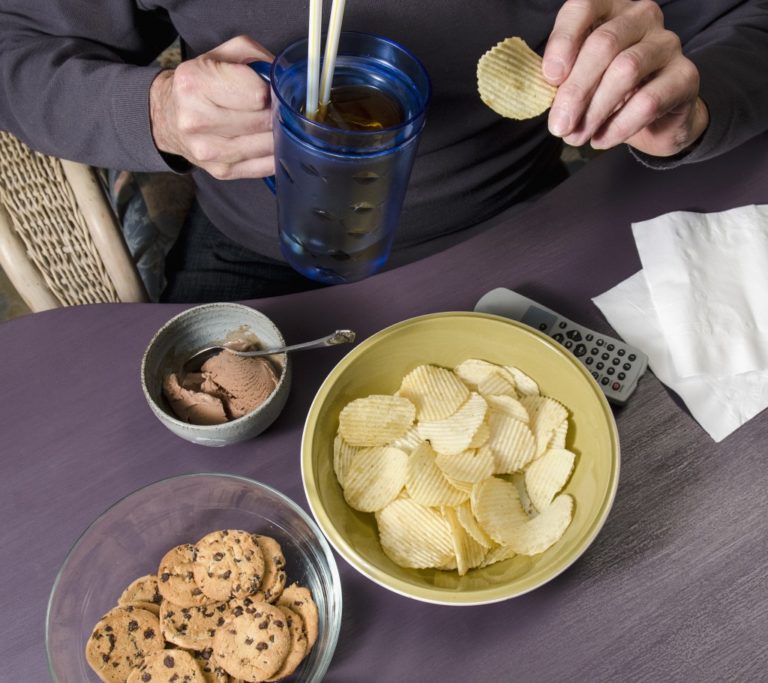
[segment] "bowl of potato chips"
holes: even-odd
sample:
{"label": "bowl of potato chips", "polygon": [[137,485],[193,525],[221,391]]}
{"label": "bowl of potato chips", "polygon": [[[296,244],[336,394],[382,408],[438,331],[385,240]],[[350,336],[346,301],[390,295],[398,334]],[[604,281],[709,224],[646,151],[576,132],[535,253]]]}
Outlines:
{"label": "bowl of potato chips", "polygon": [[540,332],[515,321],[488,314],[459,312],[428,315],[400,322],[368,338],[340,361],[320,387],[307,416],[302,444],[302,477],[311,511],[332,545],[358,571],[389,590],[418,600],[447,605],[474,605],[496,602],[524,594],[555,578],[583,554],[605,523],[617,490],[620,458],[618,436],[612,413],[600,388],[574,356]]}

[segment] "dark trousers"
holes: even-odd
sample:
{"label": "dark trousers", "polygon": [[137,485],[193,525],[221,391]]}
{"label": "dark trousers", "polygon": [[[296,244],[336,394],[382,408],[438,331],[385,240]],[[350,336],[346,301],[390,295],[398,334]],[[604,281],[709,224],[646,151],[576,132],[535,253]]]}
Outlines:
{"label": "dark trousers", "polygon": [[162,302],[191,303],[202,303],[251,299],[294,293],[323,286],[302,276],[287,265],[256,254],[234,242],[219,231],[195,201],[190,211],[177,241],[166,259],[166,271],[167,285],[161,296]]}

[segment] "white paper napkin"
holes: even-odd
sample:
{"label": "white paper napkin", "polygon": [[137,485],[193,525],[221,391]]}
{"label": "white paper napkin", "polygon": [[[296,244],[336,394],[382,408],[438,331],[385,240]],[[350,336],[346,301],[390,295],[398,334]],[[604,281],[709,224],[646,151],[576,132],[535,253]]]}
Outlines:
{"label": "white paper napkin", "polygon": [[653,305],[678,378],[695,376],[724,377],[754,371],[768,370],[768,206],[746,206],[719,213],[702,214],[687,212],[674,212],[632,226],[635,239]]}
{"label": "white paper napkin", "polygon": [[593,300],[603,313],[608,321],[626,342],[643,350],[649,357],[649,365],[656,376],[681,397],[693,416],[717,443],[768,406],[768,372],[756,371],[718,378],[705,375],[682,378],[677,374],[651,295],[644,273],[641,271]]}

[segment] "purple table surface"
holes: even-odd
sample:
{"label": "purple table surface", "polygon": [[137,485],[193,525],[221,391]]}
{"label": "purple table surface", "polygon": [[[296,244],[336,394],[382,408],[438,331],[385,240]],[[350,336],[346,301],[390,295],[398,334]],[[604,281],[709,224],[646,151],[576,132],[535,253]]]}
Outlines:
{"label": "purple table surface", "polygon": [[[338,557],[344,592],[344,614],[339,644],[326,680],[333,682],[396,681],[722,680],[753,680],[768,677],[768,549],[767,536],[768,414],[761,414],[720,444],[714,444],[656,378],[648,372],[627,407],[616,413],[622,444],[622,476],[615,505],[604,529],[585,555],[558,579],[524,597],[490,606],[452,608],[412,602],[373,584]],[[295,356],[295,384],[286,409],[277,422],[258,440],[221,450],[196,447],[173,436],[150,413],[139,386],[139,364],[145,346],[158,327],[183,307],[117,304],[55,310],[0,324],[0,348],[4,360],[0,390],[0,501],[1,681],[32,683],[48,680],[44,642],[45,607],[56,572],[81,531],[115,500],[157,479],[188,472],[221,471],[243,474],[268,483],[306,507],[299,469],[299,444],[304,417],[317,387],[344,351],[333,349]],[[352,285],[257,301],[254,305],[273,319],[291,342],[314,338],[334,328],[354,327],[362,338],[398,320],[435,311],[471,309],[482,294],[496,286],[509,286],[589,326],[608,332],[608,326],[590,300],[640,269],[629,223],[679,209],[709,211],[768,201],[768,136],[763,136],[714,161],[659,173],[641,167],[624,149],[607,153],[516,217],[440,254]]]}

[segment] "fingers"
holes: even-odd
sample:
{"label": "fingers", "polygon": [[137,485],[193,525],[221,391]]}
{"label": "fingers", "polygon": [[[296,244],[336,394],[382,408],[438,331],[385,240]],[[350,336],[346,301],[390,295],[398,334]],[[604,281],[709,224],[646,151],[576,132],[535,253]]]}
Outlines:
{"label": "fingers", "polygon": [[567,0],[558,13],[543,56],[542,70],[546,79],[553,85],[560,85],[568,75],[576,60],[583,43],[594,25],[609,14],[611,4],[610,0]]}
{"label": "fingers", "polygon": [[231,165],[252,159],[272,156],[274,149],[272,133],[259,133],[254,135],[241,136],[236,138],[224,138],[216,136],[198,136],[189,144],[190,161],[196,165],[203,167],[208,164],[218,164]]}
{"label": "fingers", "polygon": [[604,149],[629,141],[641,131],[648,128],[650,137],[654,138],[654,132],[663,131],[663,139],[656,139],[653,143],[654,151],[642,149],[652,154],[667,156],[675,153],[691,142],[690,114],[697,100],[699,79],[696,67],[686,58],[681,56],[667,65],[650,81],[638,89],[622,108],[607,121],[592,137],[592,147]]}
{"label": "fingers", "polygon": [[266,109],[269,105],[269,90],[267,85],[248,65],[217,61],[206,56],[182,63],[175,69],[174,82],[174,89],[177,99],[190,102],[205,100],[218,107],[235,110],[252,112]]}
{"label": "fingers", "polygon": [[[552,133],[563,138],[572,133],[579,124],[606,72],[617,57],[629,48],[642,42],[647,35],[658,26],[658,15],[656,11],[646,9],[647,5],[641,1],[628,6],[619,14],[596,28],[585,40],[567,77],[559,87],[549,115],[549,126]],[[614,96],[618,101],[637,84],[628,82],[621,93]]]}
{"label": "fingers", "polygon": [[179,115],[177,124],[180,132],[189,135],[212,135],[227,138],[234,138],[245,135],[268,132],[272,130],[271,112],[268,108],[258,111],[238,111],[215,106],[208,102],[194,102]]}
{"label": "fingers", "polygon": [[212,176],[220,180],[231,180],[247,178],[261,178],[274,175],[275,171],[274,156],[247,160],[234,164],[211,164],[203,168]]}
{"label": "fingers", "polygon": [[618,54],[607,67],[589,101],[579,123],[564,139],[569,145],[578,146],[586,143],[617,109],[623,105],[648,78],[672,61],[680,50],[680,42],[676,35],[668,31],[664,31],[632,45]]}

